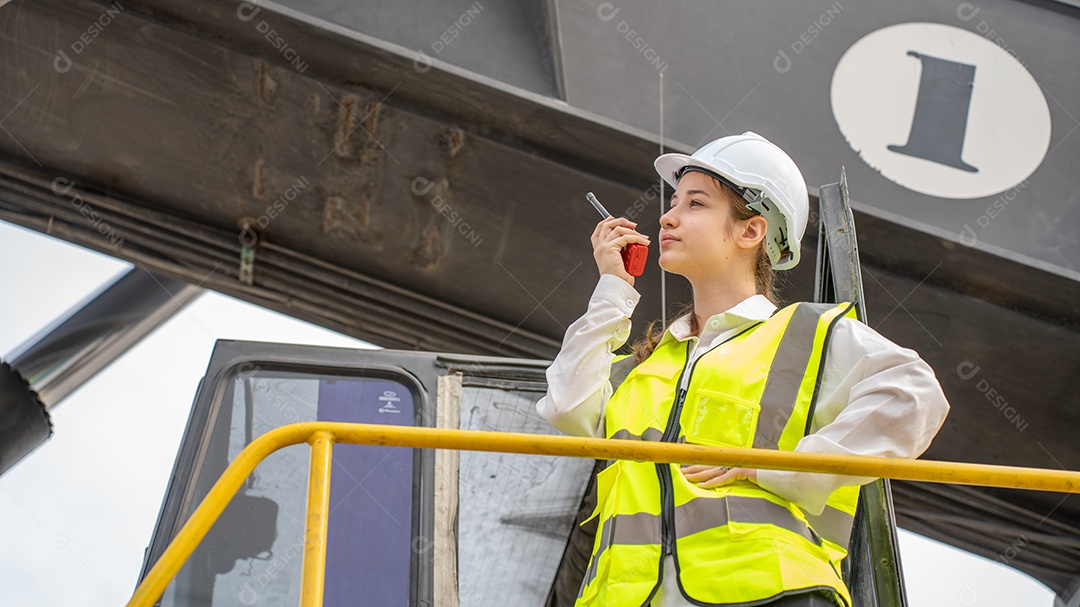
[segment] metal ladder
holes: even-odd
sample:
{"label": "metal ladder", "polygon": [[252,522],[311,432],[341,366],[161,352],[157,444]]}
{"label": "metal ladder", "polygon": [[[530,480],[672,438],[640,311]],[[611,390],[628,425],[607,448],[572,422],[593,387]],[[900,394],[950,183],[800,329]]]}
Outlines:
{"label": "metal ladder", "polygon": [[[862,486],[848,556],[844,561],[843,576],[856,607],[906,607],[907,603],[899,554],[891,488],[887,478]],[[866,315],[854,221],[849,202],[846,174],[842,168],[840,182],[822,186],[819,191],[819,228],[815,277],[815,303],[855,301],[859,320],[866,323]]]}

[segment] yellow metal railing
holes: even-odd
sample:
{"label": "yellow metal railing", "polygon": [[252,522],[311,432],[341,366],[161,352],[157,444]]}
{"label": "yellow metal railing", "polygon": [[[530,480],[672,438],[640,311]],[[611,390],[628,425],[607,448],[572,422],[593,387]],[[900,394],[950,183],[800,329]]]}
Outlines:
{"label": "yellow metal railing", "polygon": [[309,422],[283,426],[254,439],[231,463],[136,590],[127,607],[150,607],[161,595],[256,466],[271,453],[285,447],[306,442],[312,447],[301,590],[301,607],[321,607],[323,599],[332,448],[334,443],[379,445],[395,447],[448,449],[580,457],[594,459],[620,459],[666,463],[690,463],[788,470],[893,479],[1080,493],[1080,472],[976,464],[799,453],[775,450],[710,447],[686,444],[509,433],[326,422]]}

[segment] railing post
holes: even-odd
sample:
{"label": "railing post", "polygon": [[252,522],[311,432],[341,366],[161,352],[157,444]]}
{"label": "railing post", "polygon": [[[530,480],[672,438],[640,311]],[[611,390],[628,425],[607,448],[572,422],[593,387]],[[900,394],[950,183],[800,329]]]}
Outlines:
{"label": "railing post", "polygon": [[330,481],[334,437],[331,433],[323,431],[315,433],[309,441],[311,451],[304,553],[301,587],[301,607],[321,607],[323,603],[326,562],[326,544],[328,532]]}
{"label": "railing post", "polygon": [[[862,487],[852,535],[848,548],[851,553],[844,563],[844,580],[848,584],[854,604],[870,607],[903,607],[907,605],[889,479],[883,478]],[[842,168],[839,183],[824,185],[819,189],[819,206],[820,222],[818,248],[818,263],[815,276],[815,302],[856,302],[859,321],[867,322],[855,225],[849,201],[846,171]]]}

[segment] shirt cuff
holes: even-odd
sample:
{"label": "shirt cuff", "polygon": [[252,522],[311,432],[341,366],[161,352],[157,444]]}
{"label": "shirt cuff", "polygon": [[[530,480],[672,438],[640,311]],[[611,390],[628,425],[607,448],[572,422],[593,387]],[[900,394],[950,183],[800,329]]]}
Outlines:
{"label": "shirt cuff", "polygon": [[826,476],[812,473],[765,469],[757,469],[756,484],[771,493],[794,503],[813,515],[819,515],[823,511],[830,493],[819,491],[808,490],[800,485],[813,484],[806,481],[812,481],[811,476]]}
{"label": "shirt cuff", "polygon": [[640,298],[640,294],[626,281],[612,274],[602,274],[592,295],[592,299],[607,302],[614,306],[628,317],[631,316]]}

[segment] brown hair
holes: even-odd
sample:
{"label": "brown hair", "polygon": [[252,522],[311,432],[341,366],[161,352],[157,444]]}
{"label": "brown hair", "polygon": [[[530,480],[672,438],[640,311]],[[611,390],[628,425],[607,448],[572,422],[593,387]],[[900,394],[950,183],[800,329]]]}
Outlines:
{"label": "brown hair", "polygon": [[[765,249],[765,244],[763,240],[758,249],[754,271],[755,275],[756,292],[764,296],[774,304],[779,305],[779,300],[776,290],[776,276]],[[660,342],[667,327],[660,327],[660,320],[654,320],[648,326],[644,335],[634,342],[632,349],[635,360],[639,363],[645,360]],[[713,177],[714,182],[729,200],[732,218],[738,221],[746,220],[758,215],[748,207],[745,200],[723,183]],[[677,319],[689,314],[692,334],[697,335],[700,331],[700,325],[692,302],[676,314],[672,319]]]}

